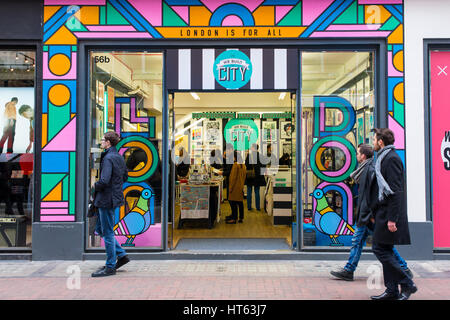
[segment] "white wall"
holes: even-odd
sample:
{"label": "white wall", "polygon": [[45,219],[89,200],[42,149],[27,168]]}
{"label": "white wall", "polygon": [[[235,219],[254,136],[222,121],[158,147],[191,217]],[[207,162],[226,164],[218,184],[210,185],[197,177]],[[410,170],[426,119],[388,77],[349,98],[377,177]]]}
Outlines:
{"label": "white wall", "polygon": [[405,37],[404,41],[405,47],[404,55],[405,61],[405,79],[406,147],[408,194],[408,216],[410,222],[421,222],[426,220],[425,169],[424,112],[424,74],[423,39],[432,38],[443,38],[450,39],[450,20],[448,14],[450,10],[450,0],[404,0],[404,23]]}

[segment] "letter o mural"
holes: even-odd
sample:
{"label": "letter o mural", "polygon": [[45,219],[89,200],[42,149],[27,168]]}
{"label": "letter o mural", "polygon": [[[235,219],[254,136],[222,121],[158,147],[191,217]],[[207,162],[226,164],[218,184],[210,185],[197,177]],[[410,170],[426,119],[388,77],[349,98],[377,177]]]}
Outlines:
{"label": "letter o mural", "polygon": [[128,182],[139,182],[144,181],[151,177],[155,172],[158,166],[159,156],[156,148],[150,141],[143,137],[139,136],[131,136],[125,138],[120,141],[116,147],[121,154],[123,152],[119,151],[123,148],[127,148],[136,147],[142,149],[145,153],[147,157],[147,161],[145,165],[140,169],[136,171],[131,171],[127,174],[129,175]]}
{"label": "letter o mural", "polygon": [[[330,182],[339,182],[344,180],[350,176],[351,172],[353,172],[357,165],[356,152],[355,148],[349,141],[342,137],[338,136],[327,136],[318,141],[313,147],[311,151],[310,164],[311,168],[316,176],[325,181]],[[319,149],[323,147],[336,147],[341,149],[346,157],[344,166],[340,169],[336,171],[323,171],[319,169],[318,162],[321,159],[315,156],[319,153]]]}
{"label": "letter o mural", "polygon": [[48,96],[49,100],[53,105],[58,106],[62,106],[68,103],[70,99],[71,96],[70,89],[66,86],[62,84],[55,84],[49,89]]}

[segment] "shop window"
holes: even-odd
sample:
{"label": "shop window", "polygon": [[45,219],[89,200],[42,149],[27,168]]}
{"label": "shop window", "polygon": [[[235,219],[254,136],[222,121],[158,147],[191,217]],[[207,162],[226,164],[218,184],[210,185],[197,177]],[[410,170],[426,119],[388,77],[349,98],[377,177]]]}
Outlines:
{"label": "shop window", "polygon": [[[90,187],[98,180],[102,149],[99,148],[105,131],[115,131],[122,137],[116,148],[124,158],[128,169],[128,181],[122,186],[126,204],[116,210],[114,228],[117,241],[125,248],[162,248],[162,212],[161,207],[162,191],[161,166],[160,162],[162,146],[162,68],[163,54],[159,52],[133,52],[115,51],[111,52],[90,52],[90,108],[91,112],[90,159]],[[88,248],[104,247],[103,242],[95,230],[98,217],[91,217],[88,224]]]}
{"label": "shop window", "polygon": [[0,57],[0,177],[0,248],[19,247],[31,247],[31,234],[33,187],[34,122],[35,108],[35,51],[0,50]]}
{"label": "shop window", "polygon": [[362,143],[371,144],[371,131],[374,126],[374,74],[373,70],[374,60],[372,52],[333,52],[302,52],[302,95],[301,99],[302,115],[302,201],[303,247],[339,247],[351,245],[351,239],[356,227],[357,184],[350,178],[350,173],[357,168],[356,149]]}

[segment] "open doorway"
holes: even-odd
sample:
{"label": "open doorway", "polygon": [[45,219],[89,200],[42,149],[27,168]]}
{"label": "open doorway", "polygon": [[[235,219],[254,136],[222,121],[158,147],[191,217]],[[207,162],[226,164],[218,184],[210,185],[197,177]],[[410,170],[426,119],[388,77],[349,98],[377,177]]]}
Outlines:
{"label": "open doorway", "polygon": [[[295,157],[296,151],[295,94],[290,92],[223,92],[219,93],[195,92],[174,92],[169,95],[171,147],[170,152],[170,175],[169,248],[177,250],[203,248],[212,250],[279,249],[292,249],[292,225],[295,221]],[[235,216],[232,209],[233,205],[237,206]],[[242,198],[236,197],[236,193],[242,193]],[[237,168],[246,168],[238,173]],[[238,164],[234,170],[234,163]]]}

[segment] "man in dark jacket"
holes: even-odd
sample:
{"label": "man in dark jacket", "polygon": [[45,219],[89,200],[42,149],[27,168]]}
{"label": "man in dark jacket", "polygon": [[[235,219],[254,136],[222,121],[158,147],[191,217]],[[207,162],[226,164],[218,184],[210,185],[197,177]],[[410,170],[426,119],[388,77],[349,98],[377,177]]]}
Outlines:
{"label": "man in dark jacket", "polygon": [[115,147],[119,141],[119,137],[117,133],[113,132],[106,132],[101,142],[101,146],[104,150],[101,156],[100,171],[100,179],[94,184],[95,196],[94,204],[98,209],[99,212],[97,221],[96,232],[104,239],[107,258],[105,266],[92,274],[92,277],[100,277],[114,275],[117,269],[130,261],[125,251],[116,240],[114,236],[114,220],[115,210],[125,204],[122,187],[128,178],[127,170],[125,162],[123,158],[118,152]]}
{"label": "man in dark jacket", "polygon": [[[373,147],[367,144],[360,144],[357,149],[357,160],[359,164],[358,168],[349,175],[358,186],[356,217],[356,226],[354,234],[352,238],[352,245],[348,261],[344,268],[331,271],[331,275],[343,280],[352,281],[354,273],[359,262],[363,248],[367,238],[373,231],[374,226],[372,222],[373,216],[371,208],[371,204],[376,198],[375,192],[377,192],[375,176],[375,171],[373,157]],[[408,267],[406,262],[394,247],[394,254],[400,265],[411,278],[414,277]]]}
{"label": "man in dark jacket", "polygon": [[258,144],[253,144],[245,161],[245,163],[247,170],[247,174],[245,182],[247,186],[247,208],[249,211],[252,210],[252,189],[254,189],[255,195],[255,206],[257,211],[260,211],[260,187],[265,185],[265,179],[264,175],[261,175],[261,168],[263,165],[261,164],[260,157],[258,151]]}
{"label": "man in dark jacket", "polygon": [[[375,175],[378,189],[377,194],[377,200],[373,206],[375,217],[375,225],[373,241],[373,251],[383,266],[383,273],[386,290],[380,295],[370,297],[374,300],[407,300],[411,295],[417,291],[417,288],[411,279],[400,266],[394,256],[393,245],[406,245],[410,244],[410,238],[406,208],[404,170],[402,160],[396,152],[393,144],[395,140],[393,132],[387,128],[374,129],[373,143],[375,152],[377,150],[377,158],[375,166]],[[401,292],[399,293],[399,284],[401,288]]]}

